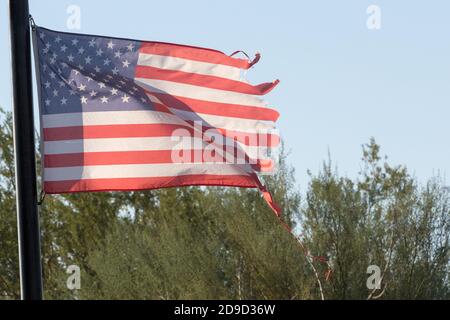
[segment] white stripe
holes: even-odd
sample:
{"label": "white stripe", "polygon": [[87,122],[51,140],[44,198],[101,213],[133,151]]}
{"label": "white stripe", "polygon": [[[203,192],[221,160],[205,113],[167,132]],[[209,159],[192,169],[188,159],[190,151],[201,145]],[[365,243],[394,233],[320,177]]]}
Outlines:
{"label": "white stripe", "polygon": [[204,127],[217,128],[221,128],[229,130],[236,130],[244,132],[257,132],[262,133],[270,131],[275,129],[275,124],[273,121],[255,120],[230,117],[226,117],[209,114],[186,111],[173,108],[168,109],[182,119],[188,121],[196,121],[202,123]]}
{"label": "white stripe", "polygon": [[49,182],[56,181],[92,179],[136,178],[157,177],[171,177],[187,175],[244,175],[252,169],[247,165],[213,164],[204,164],[148,164],[93,166],[76,167],[50,168],[45,168],[45,181]]}
{"label": "white stripe", "polygon": [[[255,130],[261,133],[272,130],[276,128],[275,122],[271,121],[259,120],[245,119],[247,118],[230,117],[200,113],[192,112],[169,107],[168,109],[182,119],[188,121],[201,121],[207,127],[220,128],[224,128],[230,130],[237,130],[245,132],[255,132]],[[153,102],[158,103],[164,105],[158,98],[151,94],[147,94],[148,98]]]}
{"label": "white stripe", "polygon": [[235,92],[209,88],[187,84],[168,81],[142,78],[135,78],[135,83],[140,86],[151,92],[156,93],[170,94],[170,95],[206,101],[231,104],[260,107],[267,107],[267,104],[261,99],[253,95]]}
{"label": "white stripe", "polygon": [[[176,150],[189,150],[198,148],[197,146],[207,146],[201,138],[195,138],[191,139],[187,137],[181,138],[173,142],[171,137],[151,137],[149,138],[116,138],[94,139],[74,140],[54,141],[44,142],[45,155],[99,152],[115,152],[138,151]],[[238,143],[240,147],[249,157],[254,159],[258,158],[258,152],[261,157],[270,148],[266,147],[249,146]],[[215,140],[217,148],[222,146]],[[226,146],[233,146],[233,144],[227,143]]]}
{"label": "white stripe", "polygon": [[241,78],[241,69],[235,67],[191,60],[182,58],[159,55],[151,54],[139,53],[138,65],[147,66],[168,70],[179,71],[198,74],[215,76],[232,80],[241,81],[246,83],[248,82]]}
{"label": "white stripe", "polygon": [[118,111],[96,112],[67,113],[61,114],[49,114],[43,116],[43,128],[49,128],[80,126],[103,125],[135,124],[177,124],[186,125],[186,123],[177,117],[168,113],[146,110],[140,110],[136,111]]}
{"label": "white stripe", "polygon": [[204,114],[198,114],[191,112],[174,109],[170,109],[175,114],[147,110],[127,111],[90,112],[43,115],[43,128],[50,128],[82,126],[107,125],[122,125],[145,124],[175,124],[192,127],[191,125],[185,122],[189,120],[194,121],[198,121],[199,126],[238,131],[246,133],[274,134],[275,124],[270,121],[241,119],[243,118],[226,117]]}

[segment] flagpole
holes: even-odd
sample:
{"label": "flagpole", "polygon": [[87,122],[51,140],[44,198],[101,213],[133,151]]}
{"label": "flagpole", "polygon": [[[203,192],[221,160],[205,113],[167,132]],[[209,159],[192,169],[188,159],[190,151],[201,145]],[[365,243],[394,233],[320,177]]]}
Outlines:
{"label": "flagpole", "polygon": [[35,149],[34,134],[34,124],[32,90],[30,25],[28,0],[9,0],[10,18],[11,48],[12,65],[14,134],[15,158],[17,218],[19,247],[21,296],[23,300],[42,300],[42,276],[41,265],[39,220],[37,204]]}

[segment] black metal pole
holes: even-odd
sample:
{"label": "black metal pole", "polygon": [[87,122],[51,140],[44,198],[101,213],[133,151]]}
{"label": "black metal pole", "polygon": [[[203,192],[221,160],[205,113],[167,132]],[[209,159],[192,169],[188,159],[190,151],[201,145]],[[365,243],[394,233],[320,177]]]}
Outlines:
{"label": "black metal pole", "polygon": [[10,18],[12,73],[14,108],[13,107],[14,125],[14,136],[16,175],[16,196],[20,267],[21,296],[23,300],[42,300],[42,275],[41,266],[39,221],[37,203],[35,150],[34,133],[34,118],[33,114],[31,48],[29,13],[28,0],[9,0]]}

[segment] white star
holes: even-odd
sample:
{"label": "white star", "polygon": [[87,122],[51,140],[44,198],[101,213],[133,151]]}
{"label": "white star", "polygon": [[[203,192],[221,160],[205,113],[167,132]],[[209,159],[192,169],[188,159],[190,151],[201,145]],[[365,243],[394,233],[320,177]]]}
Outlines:
{"label": "white star", "polygon": [[119,73],[119,70],[115,67],[112,71],[113,74],[116,75]]}
{"label": "white star", "polygon": [[84,68],[80,63],[78,66],[78,69],[83,71],[84,69]]}
{"label": "white star", "polygon": [[135,46],[131,43],[127,46],[127,47],[129,51],[133,51],[133,50]]}
{"label": "white star", "polygon": [[98,74],[101,70],[97,65],[94,69]]}
{"label": "white star", "polygon": [[44,54],[47,54],[49,51],[48,47],[47,49],[46,47],[43,51]]}
{"label": "white star", "polygon": [[102,56],[103,52],[103,50],[102,49],[98,49],[96,52],[97,56]]}
{"label": "white star", "polygon": [[121,98],[123,103],[129,103],[129,101],[130,97],[125,94],[122,98]]}
{"label": "white star", "polygon": [[118,90],[114,88],[110,90],[110,91],[112,95],[117,95],[118,94]]}
{"label": "white star", "polygon": [[95,97],[97,94],[97,92],[93,91],[91,91],[90,94],[91,97]]}
{"label": "white star", "polygon": [[69,92],[71,96],[76,94],[76,91],[72,89],[69,91]]}
{"label": "white star", "polygon": [[48,43],[46,43],[46,47],[48,50],[51,46],[51,45],[48,41]]}
{"label": "white star", "polygon": [[47,99],[45,101],[46,106],[50,106],[50,101],[51,100]]}
{"label": "white star", "polygon": [[50,73],[50,77],[53,79],[55,79],[56,75],[53,71]]}
{"label": "white star", "polygon": [[55,89],[53,92],[53,94],[56,98],[57,97],[59,92]]}
{"label": "white star", "polygon": [[67,57],[69,62],[73,62],[74,60],[74,56],[71,54]]}
{"label": "white star", "polygon": [[47,81],[44,85],[45,85],[45,88],[50,88],[50,82]]}
{"label": "white star", "polygon": [[91,41],[89,41],[89,47],[94,47],[96,43],[95,39],[91,39]]}
{"label": "white star", "polygon": [[79,54],[83,54],[85,51],[85,49],[81,47],[82,48],[79,48],[78,52]]}
{"label": "white star", "polygon": [[55,38],[55,42],[58,43],[62,40],[61,37],[57,36],[59,37]]}
{"label": "white star", "polygon": [[146,99],[142,97],[141,100],[144,104],[145,103],[148,101]]}
{"label": "white star", "polygon": [[86,76],[87,81],[90,82],[94,80],[92,78],[88,76],[87,78]]}
{"label": "white star", "polygon": [[59,81],[59,85],[60,87],[64,87],[65,84],[64,81]]}
{"label": "white star", "polygon": [[62,100],[61,98],[61,103],[62,105],[66,105],[67,104],[67,100],[64,96]]}
{"label": "white star", "polygon": [[64,62],[62,62],[61,65],[63,68],[67,68],[68,66],[68,64]]}
{"label": "white star", "polygon": [[104,65],[107,66],[111,63],[111,62],[112,61],[107,58],[108,59],[104,60]]}
{"label": "white star", "polygon": [[72,45],[76,46],[79,42],[79,40],[75,39],[72,40]]}
{"label": "white star", "polygon": [[106,87],[105,84],[100,82],[99,84],[98,82],[99,87],[102,89]]}
{"label": "white star", "polygon": [[115,45],[111,40],[107,45],[108,49],[113,49]]}
{"label": "white star", "polygon": [[45,38],[45,34],[41,32],[39,35],[40,35],[40,39],[44,39]]}
{"label": "white star", "polygon": [[121,63],[123,63],[123,67],[126,68],[128,68],[130,64],[131,63],[127,60],[126,60]]}
{"label": "white star", "polygon": [[81,99],[81,103],[83,104],[87,104],[88,100],[85,96],[82,96]]}
{"label": "white star", "polygon": [[107,103],[108,103],[108,98],[106,96],[102,96],[104,97],[101,97],[101,102],[102,104]]}
{"label": "white star", "polygon": [[61,52],[66,52],[67,48],[68,47],[64,45],[62,46],[61,47]]}
{"label": "white star", "polygon": [[86,65],[87,64],[91,64],[92,58],[89,56],[85,58]]}
{"label": "white star", "polygon": [[80,84],[81,85],[77,88],[81,91],[85,91],[86,89],[86,85]]}
{"label": "white star", "polygon": [[120,58],[121,56],[121,52],[120,51],[116,51],[114,56],[117,58]]}
{"label": "white star", "polygon": [[55,64],[56,63],[56,59],[52,57],[51,59],[50,57],[50,64]]}

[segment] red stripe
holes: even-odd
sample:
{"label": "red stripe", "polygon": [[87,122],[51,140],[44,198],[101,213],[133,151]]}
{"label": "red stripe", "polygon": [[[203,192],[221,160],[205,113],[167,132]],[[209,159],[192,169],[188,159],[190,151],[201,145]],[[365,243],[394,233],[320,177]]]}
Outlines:
{"label": "red stripe", "polygon": [[250,146],[262,146],[275,147],[280,144],[280,136],[273,134],[258,134],[246,133],[230,130],[219,129],[215,129],[223,135],[232,140],[237,141],[245,145]]}
{"label": "red stripe", "polygon": [[147,137],[160,137],[171,136],[175,130],[182,128],[191,132],[191,127],[172,124],[134,124],[132,125],[108,125],[86,126],[63,127],[53,128],[44,128],[43,131],[45,141],[57,141],[64,140],[87,139],[110,138]]}
{"label": "red stripe", "polygon": [[[107,165],[143,164],[170,163],[172,162],[172,150],[153,150],[151,151],[137,151],[115,152],[99,152],[79,153],[65,154],[45,155],[45,168],[69,167],[84,166]],[[199,155],[194,155],[194,150],[189,150],[189,157],[193,158]]]}
{"label": "red stripe", "polygon": [[264,95],[271,91],[279,82],[278,80],[271,83],[265,83],[255,86],[245,82],[232,80],[210,75],[204,75],[179,71],[162,69],[149,66],[145,66],[137,65],[135,73],[135,78],[141,78],[154,79],[174,82],[217,89],[254,95]]}
{"label": "red stripe", "polygon": [[230,57],[221,52],[213,50],[201,48],[154,42],[145,42],[141,44],[140,52],[143,53],[175,57],[198,61],[215,64],[219,64],[231,66],[243,69],[247,69],[251,67],[251,64],[248,60]]}
{"label": "red stripe", "polygon": [[166,177],[136,178],[97,179],[49,182],[44,182],[44,189],[47,194],[69,193],[93,191],[99,192],[104,191],[134,191],[173,187],[191,186],[195,185],[214,186],[244,187],[249,188],[257,188],[256,183],[251,176],[233,175],[229,176],[217,175],[184,175],[186,176]]}
{"label": "red stripe", "polygon": [[[198,133],[194,134],[194,129],[188,126],[164,124],[133,124],[131,125],[110,125],[88,126],[65,127],[57,128],[43,128],[44,141],[78,140],[85,139],[118,138],[149,137],[168,137],[172,136],[175,130],[180,129],[186,130],[185,135],[195,137]],[[267,134],[245,133],[231,130],[203,128],[203,130],[211,134],[216,130],[217,134],[224,135],[230,139],[234,140],[249,146],[264,146],[275,147],[279,145],[280,141],[280,136],[273,134]]]}
{"label": "red stripe", "polygon": [[180,110],[206,114],[247,119],[271,121],[276,122],[278,119],[280,114],[276,110],[268,108],[247,106],[206,101],[170,95],[171,94],[159,93],[151,93],[147,91],[147,93],[154,96],[167,106]]}
{"label": "red stripe", "polygon": [[[44,160],[45,168],[72,167],[107,165],[147,164],[176,163],[187,163],[214,162],[219,164],[232,163],[237,163],[237,160],[245,161],[245,163],[250,163],[249,157],[245,155],[243,151],[239,151],[235,148],[231,155],[235,159],[230,159],[227,163],[222,156],[217,152],[201,150],[162,150],[140,151],[104,152],[92,152],[64,154],[45,155]],[[273,168],[273,164],[271,160],[253,160],[252,167],[258,171],[268,171]],[[171,152],[175,152],[174,156]]]}

